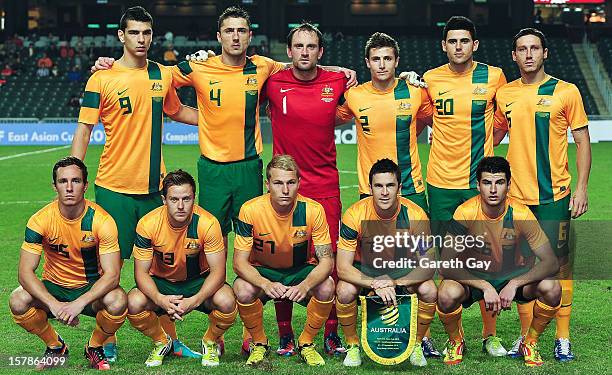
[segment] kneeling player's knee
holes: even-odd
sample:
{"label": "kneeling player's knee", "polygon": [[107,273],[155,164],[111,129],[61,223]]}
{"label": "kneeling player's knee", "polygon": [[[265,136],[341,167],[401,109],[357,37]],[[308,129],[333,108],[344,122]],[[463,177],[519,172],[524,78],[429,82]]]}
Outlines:
{"label": "kneeling player's knee", "polygon": [[25,313],[31,306],[33,299],[31,295],[25,290],[20,286],[13,291],[10,296],[9,300],[9,304],[11,311],[14,315],[21,315]]}
{"label": "kneeling player's knee", "polygon": [[128,293],[127,297],[127,301],[128,313],[132,315],[138,314],[144,311],[147,303],[147,298],[139,289],[135,288]]}
{"label": "kneeling player's knee", "polygon": [[419,300],[429,303],[436,302],[438,293],[437,288],[433,280],[429,280],[420,284],[418,290],[417,288],[418,296]]}
{"label": "kneeling player's knee", "polygon": [[338,302],[342,304],[348,304],[353,302],[356,298],[359,291],[354,285],[348,283],[343,281],[339,281],[336,290],[336,294]]}
{"label": "kneeling player's knee", "polygon": [[437,296],[437,304],[440,310],[444,312],[451,312],[457,309],[460,303],[461,299],[463,295],[463,290],[452,286],[444,286],[438,289]]}
{"label": "kneeling player's knee", "polygon": [[562,293],[562,289],[558,280],[542,280],[538,285],[538,293],[547,305],[552,306],[556,306],[560,304]]}
{"label": "kneeling player's knee", "polygon": [[216,309],[225,314],[232,313],[236,308],[236,300],[233,292],[231,288],[224,286],[216,293],[213,300],[215,308]]}
{"label": "kneeling player's knee", "polygon": [[118,287],[108,293],[103,299],[103,303],[105,308],[110,314],[115,316],[123,314],[127,308],[128,302],[127,296],[124,290],[120,287]]}
{"label": "kneeling player's knee", "polygon": [[237,279],[234,284],[233,290],[237,301],[242,304],[249,304],[254,302],[257,298],[257,289],[251,284],[241,279]]}
{"label": "kneeling player's knee", "polygon": [[314,291],[314,295],[318,300],[323,301],[328,301],[333,299],[335,295],[335,282],[329,277],[317,286]]}

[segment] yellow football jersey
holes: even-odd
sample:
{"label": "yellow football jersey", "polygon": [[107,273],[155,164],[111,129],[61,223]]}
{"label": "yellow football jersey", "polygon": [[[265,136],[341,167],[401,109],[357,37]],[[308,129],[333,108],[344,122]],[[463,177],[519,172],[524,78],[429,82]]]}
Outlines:
{"label": "yellow football jersey", "polygon": [[486,270],[471,271],[476,275],[488,275],[487,278],[509,279],[526,272],[534,260],[532,252],[521,246],[521,239],[526,240],[532,251],[548,243],[548,239],[531,210],[525,205],[510,197],[506,199],[504,213],[496,218],[489,218],[483,213],[481,196],[477,195],[460,205],[456,210],[448,230],[452,235],[465,235],[480,236],[485,246],[476,246],[468,248],[460,253],[460,259],[464,260],[470,257],[485,261],[492,261],[490,268]]}
{"label": "yellow football jersey", "polygon": [[493,156],[493,136],[494,102],[497,89],[507,83],[502,69],[481,63],[474,62],[472,69],[462,74],[452,72],[447,64],[425,72],[424,78],[428,85],[427,91],[433,107],[433,136],[427,169],[427,182],[433,186],[446,189],[466,189],[475,188],[477,184],[476,175],[477,165],[485,156]]}
{"label": "yellow football jersey", "polygon": [[247,58],[245,66],[230,66],[223,63],[220,56],[213,57],[204,62],[182,62],[172,68],[175,87],[192,86],[196,90],[199,113],[199,142],[201,154],[207,158],[219,162],[232,162],[254,157],[260,154],[263,150],[259,120],[259,96],[266,79],[271,75],[285,68],[285,65],[261,56],[255,55]]}
{"label": "yellow football jersey", "polygon": [[568,147],[567,134],[568,128],[574,130],[587,126],[588,122],[579,90],[574,84],[568,83],[547,75],[542,82],[531,84],[523,84],[519,78],[498,90],[497,96],[496,127],[508,130],[510,141],[507,156],[512,172],[511,185],[509,195],[528,205],[546,204],[562,199],[570,193],[571,177],[568,170]]}
{"label": "yellow football jersey", "polygon": [[426,239],[431,234],[428,216],[422,208],[405,197],[398,197],[399,203],[397,211],[393,218],[385,220],[380,218],[375,210],[373,197],[367,197],[353,204],[344,214],[342,220],[338,245],[338,249],[355,252],[354,262],[360,263],[363,259],[362,247],[370,249],[373,235],[392,235],[399,231],[407,231],[410,236],[423,236],[421,252],[430,248]]}
{"label": "yellow football jersey", "polygon": [[26,227],[22,250],[39,255],[44,254],[44,262],[42,278],[66,288],[78,288],[97,281],[103,273],[99,261],[99,255],[119,252],[117,227],[112,217],[102,208],[89,200],[85,200],[85,208],[81,216],[73,220],[69,220],[61,215],[57,201],[53,201],[31,216]]}
{"label": "yellow football jersey", "polygon": [[311,241],[315,246],[331,244],[329,230],[323,206],[313,200],[298,194],[294,208],[287,216],[279,216],[271,205],[269,193],[247,201],[241,208],[236,226],[236,235],[234,245],[235,251],[245,251],[250,252],[249,260],[252,265],[278,269],[285,269],[307,264],[317,264],[317,259],[309,251]]}
{"label": "yellow football jersey", "polygon": [[344,94],[344,102],[337,110],[338,117],[345,121],[355,116],[357,127],[357,167],[359,183],[359,192],[363,194],[370,194],[369,183],[369,173],[373,164],[380,159],[389,158],[399,165],[402,178],[402,195],[406,195],[423,192],[424,186],[419,155],[417,146],[416,119],[432,116],[432,107],[425,90],[410,86],[403,80],[396,79],[394,87],[387,91],[378,91],[370,81],[350,89]]}
{"label": "yellow football jersey", "polygon": [[144,260],[152,260],[150,274],[154,276],[174,282],[189,280],[199,277],[210,269],[205,255],[225,251],[220,225],[214,216],[199,206],[195,206],[190,223],[182,228],[173,228],[168,219],[167,207],[163,205],[150,212],[139,221],[136,230],[136,237],[133,252],[135,259]]}
{"label": "yellow football jersey", "polygon": [[134,194],[147,194],[159,191],[165,171],[161,148],[162,140],[163,112],[172,115],[179,111],[181,103],[172,84],[172,76],[170,69],[149,60],[146,67],[131,69],[116,63],[108,70],[97,71],[89,79],[86,86],[78,122],[95,125],[100,119],[104,126],[106,139],[95,181],[97,185],[119,193]]}

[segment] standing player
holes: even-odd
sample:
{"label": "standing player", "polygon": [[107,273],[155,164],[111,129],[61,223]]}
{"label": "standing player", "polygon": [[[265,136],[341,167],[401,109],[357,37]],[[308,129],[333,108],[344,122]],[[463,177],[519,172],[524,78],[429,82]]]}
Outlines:
{"label": "standing player", "polygon": [[[292,157],[287,155],[275,155],[266,168],[266,183],[269,193],[246,202],[241,209],[237,223],[234,251],[234,269],[237,275],[234,285],[239,312],[245,326],[252,336],[254,345],[247,361],[248,366],[262,362],[268,350],[268,340],[264,331],[262,299],[287,299],[293,302],[305,303],[309,300],[307,307],[307,317],[304,329],[298,340],[300,354],[306,363],[311,366],[324,365],[325,361],[315,349],[313,340],[328,317],[334,301],[335,284],[330,276],[334,263],[328,227],[322,205],[298,194],[300,178],[298,167]],[[315,254],[309,251],[311,241],[315,249]]]}
{"label": "standing player", "polygon": [[[433,116],[433,136],[427,168],[427,186],[433,234],[444,234],[456,208],[465,201],[478,194],[477,187],[476,171],[478,164],[483,157],[493,155],[493,130],[495,99],[497,89],[505,84],[506,80],[502,69],[473,61],[473,54],[478,48],[475,27],[471,20],[464,17],[454,16],[449,19],[443,31],[442,49],[447,55],[449,63],[426,72],[423,77],[428,85],[427,93],[434,107]],[[481,301],[483,349],[492,356],[502,356],[507,353],[496,334],[496,319]]]}
{"label": "standing player", "polygon": [[[560,264],[559,280],[563,289],[561,307],[556,317],[556,327],[555,358],[560,361],[568,361],[574,359],[569,338],[569,327],[573,290],[569,254],[570,219],[579,217],[588,210],[587,188],[591,162],[591,150],[587,118],[580,93],[575,85],[547,75],[544,68],[544,62],[548,54],[546,39],[542,31],[531,28],[521,30],[514,38],[512,55],[520,70],[521,77],[498,90],[495,137],[497,145],[509,131],[510,142],[507,156],[513,170],[510,196],[529,207],[541,223],[551,241]],[[567,132],[570,128],[577,147],[577,181],[575,194],[570,194],[571,177],[568,171],[568,150]],[[513,356],[519,356],[518,347],[526,334],[532,317],[530,309],[526,306],[518,306],[521,322],[521,336],[509,354]]]}
{"label": "standing player", "polygon": [[196,310],[209,314],[209,326],[202,339],[202,357],[201,362],[203,366],[218,366],[219,362],[217,341],[234,322],[237,312],[234,294],[226,283],[226,253],[219,224],[215,217],[195,204],[196,184],[192,176],[181,170],[171,172],[164,178],[162,193],[164,205],[145,215],[138,223],[136,243],[134,247],[136,288],[131,290],[128,296],[128,318],[133,327],[153,339],[155,346],[146,361],[148,367],[161,365],[164,357],[171,349],[172,341],[159,324],[156,313],[165,314],[180,320],[191,311]]}
{"label": "standing player", "polygon": [[[292,156],[300,168],[300,194],[314,200],[323,206],[330,231],[332,250],[336,252],[340,219],[342,210],[341,205],[338,171],[336,165],[336,153],[334,128],[336,107],[345,90],[347,80],[343,73],[329,71],[316,66],[324,51],[322,34],[315,26],[305,23],[292,29],[287,38],[287,53],[292,62],[291,68],[272,75],[267,81],[261,96],[269,100],[269,112],[273,133],[273,154],[288,154]],[[291,301],[276,301],[275,305],[279,329],[280,340],[277,352],[280,355],[291,355],[295,353],[294,337],[291,322],[293,305]],[[325,326],[324,339],[324,350],[329,354],[341,354],[344,350],[337,332],[338,323],[335,308],[333,307]],[[335,267],[331,277],[337,282]]]}
{"label": "standing player", "polygon": [[[454,244],[467,244],[469,238],[459,241],[461,236],[470,236],[475,245],[467,248],[447,247],[442,250],[442,260],[451,261],[460,260],[467,266],[441,269],[444,278],[438,290],[438,314],[449,336],[444,362],[450,366],[462,362],[465,343],[461,320],[462,310],[478,300],[484,300],[487,309],[498,315],[502,309],[510,309],[513,300],[522,303],[537,300],[531,305],[534,316],[525,339],[520,348],[526,367],[542,366],[543,362],[537,349],[537,340],[559,308],[561,289],[558,280],[549,278],[559,270],[559,264],[544,232],[527,206],[507,196],[511,175],[510,166],[503,157],[485,157],[479,164],[477,172],[479,194],[459,206],[455,212],[447,233],[455,237]],[[468,268],[470,258],[482,263],[489,262],[488,266]],[[522,241],[528,242],[530,251],[523,250]],[[540,260],[534,265],[531,261],[534,255]],[[477,246],[480,237],[481,246]]]}
{"label": "standing player", "polygon": [[[12,292],[9,302],[13,320],[27,331],[39,336],[48,347],[36,368],[40,370],[65,364],[68,354],[68,346],[48,322],[48,317],[55,317],[58,321],[71,326],[78,326],[80,313],[96,318],[96,326],[85,348],[85,354],[91,368],[105,371],[110,368],[102,347],[103,343],[118,330],[123,323],[127,313],[127,298],[119,283],[121,269],[116,225],[112,217],[99,206],[83,197],[88,186],[86,167],[79,158],[67,157],[58,161],[53,168],[53,185],[58,198],[33,215],[28,221],[20,256],[18,277],[20,286]],[[45,258],[41,282],[36,273],[42,252]]]}
{"label": "standing player", "polygon": [[[172,85],[172,76],[170,69],[151,61],[147,60],[147,52],[151,44],[153,19],[143,7],[132,7],[127,10],[121,18],[118,37],[123,45],[123,55],[111,69],[94,73],[87,82],[77,127],[72,144],[72,155],[84,160],[93,127],[101,120],[106,134],[105,146],[101,156],[95,183],[96,202],[112,215],[119,229],[119,242],[122,259],[130,259],[135,237],[135,230],[138,220],[147,213],[162,204],[160,193],[161,180],[166,172],[161,150],[163,118],[164,112],[175,120],[197,125],[197,111],[193,108],[182,106]],[[164,325],[176,340],[174,344],[175,352],[187,356],[198,356],[177,339],[173,323],[166,320]],[[104,347],[110,362],[115,362],[117,355],[114,336]]]}
{"label": "standing player", "polygon": [[[347,355],[344,360],[344,366],[359,366],[361,362],[359,340],[356,329],[357,319],[357,297],[364,290],[372,290],[385,301],[391,298],[394,302],[397,288],[410,293],[416,293],[419,299],[418,303],[417,344],[410,356],[410,362],[416,366],[425,366],[427,362],[423,352],[422,341],[435,313],[437,290],[433,279],[435,270],[419,268],[407,272],[403,270],[394,277],[375,278],[362,271],[367,268],[373,269],[373,264],[363,263],[368,255],[362,253],[362,246],[365,239],[364,230],[368,222],[381,222],[391,226],[391,234],[407,229],[411,236],[430,236],[429,218],[424,210],[407,198],[397,196],[402,188],[400,167],[389,159],[381,159],[374,163],[369,172],[369,183],[372,196],[361,200],[350,207],[343,216],[340,242],[337,257],[337,267],[340,280],[337,286],[337,306],[338,314],[348,345]],[[423,242],[417,250],[420,258],[426,261],[432,245]]]}

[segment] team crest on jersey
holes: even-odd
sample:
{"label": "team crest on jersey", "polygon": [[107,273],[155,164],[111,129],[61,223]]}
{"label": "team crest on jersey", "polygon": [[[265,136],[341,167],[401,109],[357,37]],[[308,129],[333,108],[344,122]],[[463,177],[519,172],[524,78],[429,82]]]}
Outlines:
{"label": "team crest on jersey", "polygon": [[332,102],[333,100],[334,92],[333,88],[327,85],[321,89],[321,100],[327,103]]}
{"label": "team crest on jersey", "polygon": [[486,87],[476,86],[478,87],[474,88],[473,93],[475,95],[486,95],[488,91]]}
{"label": "team crest on jersey", "polygon": [[198,242],[194,240],[190,240],[186,246],[186,249],[189,250],[199,250],[200,248],[200,246]]}
{"label": "team crest on jersey", "polygon": [[293,238],[297,240],[304,239],[307,235],[307,231],[305,230],[296,230],[293,236]]}
{"label": "team crest on jersey", "polygon": [[547,107],[552,105],[552,100],[544,98],[542,98],[538,101],[537,105],[539,106],[543,106]]}
{"label": "team crest on jersey", "polygon": [[411,104],[408,102],[403,102],[403,101],[399,103],[398,107],[398,111],[409,111],[411,108]]}
{"label": "team crest on jersey", "polygon": [[94,237],[92,233],[86,233],[81,240],[81,242],[86,243],[94,243],[96,242],[96,238]]}
{"label": "team crest on jersey", "polygon": [[158,91],[156,92],[162,91],[163,87],[161,83],[157,82],[154,82],[152,85],[151,90],[154,91]]}
{"label": "team crest on jersey", "polygon": [[502,234],[502,239],[505,240],[510,241],[514,241],[515,237],[515,234],[513,229],[504,229],[503,233]]}
{"label": "team crest on jersey", "polygon": [[249,86],[257,86],[258,82],[256,76],[251,76],[247,78],[246,85]]}

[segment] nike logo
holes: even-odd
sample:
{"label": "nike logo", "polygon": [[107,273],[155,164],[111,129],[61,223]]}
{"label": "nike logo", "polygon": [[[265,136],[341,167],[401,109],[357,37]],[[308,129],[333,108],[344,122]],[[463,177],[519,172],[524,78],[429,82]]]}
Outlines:
{"label": "nike logo", "polygon": [[128,90],[128,88],[126,88],[126,89],[122,91],[117,93],[119,96],[120,96]]}
{"label": "nike logo", "polygon": [[441,96],[453,90],[451,89],[452,90],[443,91],[439,91],[438,95]]}
{"label": "nike logo", "polygon": [[222,81],[214,81],[210,80],[209,83],[210,85],[214,85],[221,82]]}
{"label": "nike logo", "polygon": [[281,88],[280,91],[282,93],[283,93],[293,90],[293,88],[285,89]]}
{"label": "nike logo", "polygon": [[510,107],[514,102],[511,102],[506,104],[506,108]]}
{"label": "nike logo", "polygon": [[49,239],[48,242],[51,243],[57,240],[59,237],[54,237],[56,238]]}
{"label": "nike logo", "polygon": [[365,111],[371,108],[372,107],[365,107],[363,108],[359,108],[358,111],[361,112]]}
{"label": "nike logo", "polygon": [[268,233],[259,233],[259,236],[265,236],[271,234],[271,232],[266,232]]}

